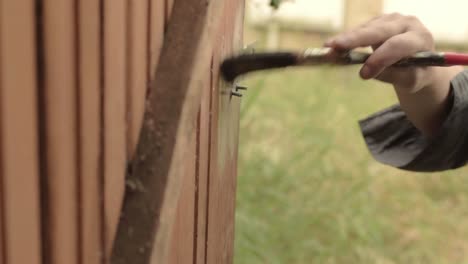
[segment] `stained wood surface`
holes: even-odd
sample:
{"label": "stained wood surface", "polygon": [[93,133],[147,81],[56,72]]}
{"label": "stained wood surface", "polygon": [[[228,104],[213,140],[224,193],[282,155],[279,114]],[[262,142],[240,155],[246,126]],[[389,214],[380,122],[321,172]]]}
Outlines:
{"label": "stained wood surface", "polygon": [[3,201],[2,210],[3,219],[1,228],[3,232],[2,260],[9,264],[18,264],[27,263],[36,264],[41,263],[41,255],[39,203],[39,184],[37,123],[37,99],[35,47],[35,42],[34,1],[1,0],[0,8],[0,115],[1,169],[0,173],[2,181],[1,185],[2,189],[0,201]]}
{"label": "stained wood surface", "polygon": [[171,18],[173,8],[175,0],[165,0],[165,24],[168,25]]}
{"label": "stained wood surface", "polygon": [[149,0],[149,14],[148,21],[149,25],[148,50],[149,54],[148,73],[148,85],[153,81],[156,73],[156,69],[159,59],[160,54],[162,47],[164,37],[165,17],[165,0]]}
{"label": "stained wood surface", "polygon": [[91,264],[100,264],[103,259],[103,220],[103,202],[101,197],[103,193],[103,177],[101,159],[102,148],[101,131],[102,120],[101,115],[101,98],[102,92],[101,66],[102,58],[101,47],[102,41],[100,33],[101,27],[100,13],[101,9],[99,1],[91,0],[80,0],[79,4],[78,17],[79,59],[79,92],[78,96],[79,106],[79,136],[78,140],[79,154],[80,200],[80,227],[81,234],[80,243],[80,249],[82,263]]}
{"label": "stained wood surface", "polygon": [[75,13],[74,1],[69,0],[63,1],[48,0],[43,2],[44,62],[44,80],[43,87],[44,97],[43,109],[45,116],[45,144],[46,166],[47,194],[47,233],[50,239],[47,255],[47,263],[55,264],[64,263],[70,264],[79,263],[78,240],[79,236],[78,215],[78,197],[79,189],[77,167],[77,146],[76,142],[78,135],[77,130],[77,73]]}
{"label": "stained wood surface", "polygon": [[126,107],[127,63],[126,58],[127,44],[127,5],[125,0],[104,0],[104,93],[104,166],[105,236],[106,252],[110,252],[115,235],[117,224],[119,220],[121,205],[124,193],[125,185],[125,175],[127,159],[127,148],[126,123],[127,111]]}
{"label": "stained wood surface", "polygon": [[213,55],[212,84],[212,104],[211,111],[212,115],[211,132],[211,156],[208,192],[207,247],[207,263],[232,263],[234,246],[234,231],[237,166],[238,139],[240,102],[240,98],[228,96],[233,88],[231,84],[221,81],[219,75],[219,66],[223,58],[235,52],[239,52],[242,46],[243,18],[243,5],[242,1],[229,0],[222,11],[224,19],[220,23],[215,34],[214,45],[219,48],[215,50]]}
{"label": "stained wood surface", "polygon": [[93,0],[35,1],[0,0],[0,264],[117,263],[231,263],[233,254],[235,181],[236,176],[239,98],[230,97],[231,85],[219,81],[218,68],[222,58],[240,50],[244,1],[226,0],[213,1],[179,0]]}
{"label": "stained wood surface", "polygon": [[195,252],[196,220],[195,222],[196,210],[195,206],[196,198],[196,180],[197,168],[196,159],[197,131],[193,129],[189,145],[187,146],[188,158],[184,167],[185,171],[182,177],[182,184],[175,217],[171,242],[171,246],[168,263],[180,264],[187,263],[194,263]]}
{"label": "stained wood surface", "polygon": [[[149,258],[153,255],[153,262],[162,263],[167,262],[170,240],[174,221],[175,209],[178,201],[184,170],[185,162],[190,154],[186,150],[189,144],[191,132],[194,128],[190,121],[196,119],[201,96],[200,77],[210,68],[210,49],[205,48],[210,45],[210,19],[219,19],[219,10],[225,4],[221,1],[215,1],[208,3],[195,1],[191,2],[176,1],[167,31],[163,48],[155,77],[148,100],[150,105],[147,110],[133,171],[128,180],[135,186],[144,186],[144,191],[136,189],[131,193],[127,192],[117,238],[113,253],[114,263],[126,263],[130,260],[134,263],[148,263]],[[153,250],[147,246],[151,244],[156,234]],[[193,17],[188,21],[187,17]],[[186,51],[182,55],[181,50]],[[133,230],[130,235],[129,229]]]}
{"label": "stained wood surface", "polygon": [[195,256],[196,263],[206,263],[206,254],[207,250],[206,245],[208,209],[208,182],[210,162],[211,152],[210,146],[211,138],[211,93],[212,89],[211,70],[205,73],[202,96],[199,113],[197,132],[198,136],[197,153],[197,162],[198,166],[197,170],[196,187],[196,214],[195,223],[197,224]]}
{"label": "stained wood surface", "polygon": [[136,0],[129,0],[128,7],[128,31],[127,35],[128,45],[128,65],[127,94],[129,119],[128,142],[128,157],[132,157],[134,153],[138,141],[142,123],[145,106],[145,101],[148,84],[148,74],[147,76],[148,66],[147,54],[148,36],[148,1]]}

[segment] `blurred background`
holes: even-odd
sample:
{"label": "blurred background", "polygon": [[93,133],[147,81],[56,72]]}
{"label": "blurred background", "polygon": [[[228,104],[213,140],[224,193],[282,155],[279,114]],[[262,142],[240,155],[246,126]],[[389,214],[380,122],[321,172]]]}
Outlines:
{"label": "blurred background", "polygon": [[[409,173],[381,165],[372,159],[364,143],[357,124],[358,120],[397,101],[390,86],[374,81],[362,81],[358,76],[358,67],[321,67],[281,70],[252,74],[242,81],[250,89],[244,96],[241,114],[241,132],[236,222],[235,263],[381,263],[385,264],[398,263],[468,263],[468,168],[444,173],[426,174]],[[468,0],[326,0],[285,0],[276,11],[270,7],[270,0],[248,0],[245,33],[245,45],[251,44],[256,50],[297,49],[320,46],[329,37],[382,13],[396,12],[418,16],[434,34],[439,50],[468,51]]]}

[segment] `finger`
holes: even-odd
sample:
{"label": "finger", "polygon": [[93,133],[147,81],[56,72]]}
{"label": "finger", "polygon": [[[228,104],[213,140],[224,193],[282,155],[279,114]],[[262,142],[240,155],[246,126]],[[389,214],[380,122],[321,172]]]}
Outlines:
{"label": "finger", "polygon": [[358,29],[367,28],[365,27],[370,27],[377,22],[382,19],[384,15],[379,15],[361,24],[355,28],[347,32],[342,33],[335,36],[325,41],[324,46],[327,47],[332,47],[337,45],[334,42],[338,39],[348,34],[352,34],[354,32]]}
{"label": "finger", "polygon": [[363,26],[352,31],[338,35],[338,36],[327,43],[330,47],[347,50],[359,47],[375,46],[384,42],[395,35],[401,34],[405,32],[422,26],[421,22],[414,16],[404,16],[397,13],[386,15],[377,18],[369,22]]}
{"label": "finger", "polygon": [[410,56],[419,51],[427,50],[424,38],[417,32],[410,31],[393,37],[389,39],[378,48],[375,51],[366,62],[360,73],[362,78],[367,79],[373,78],[380,74],[385,69],[403,58]]}
{"label": "finger", "polygon": [[336,48],[343,49],[353,49],[359,47],[365,47],[385,42],[388,39],[394,36],[405,32],[407,28],[403,23],[380,23],[377,25],[361,28],[354,31],[343,35],[336,39],[335,38],[334,44]]}

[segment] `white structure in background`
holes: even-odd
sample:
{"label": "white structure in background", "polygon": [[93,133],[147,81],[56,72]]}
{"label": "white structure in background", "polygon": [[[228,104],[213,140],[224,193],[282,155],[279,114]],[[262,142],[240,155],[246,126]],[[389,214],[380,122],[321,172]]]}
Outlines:
{"label": "white structure in background", "polygon": [[[436,39],[440,41],[459,43],[468,43],[468,18],[467,14],[468,6],[468,0],[384,0],[383,13],[398,12],[403,14],[414,15],[420,18],[427,27],[433,32]],[[330,29],[339,31],[343,28],[344,0],[286,0],[279,10],[273,13],[268,6],[269,0],[249,0],[249,21],[253,23],[262,23],[270,19],[272,14],[274,18],[283,22],[314,26],[325,26]]]}

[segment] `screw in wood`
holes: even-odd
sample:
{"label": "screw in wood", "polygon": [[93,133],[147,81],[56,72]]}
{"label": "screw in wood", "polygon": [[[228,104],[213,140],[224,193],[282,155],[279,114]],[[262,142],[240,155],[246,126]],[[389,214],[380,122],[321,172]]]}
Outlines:
{"label": "screw in wood", "polygon": [[236,86],[235,90],[236,90],[237,93],[239,90],[246,90],[249,88],[242,86]]}
{"label": "screw in wood", "polygon": [[242,94],[238,92],[232,91],[231,92],[231,96],[242,97]]}

